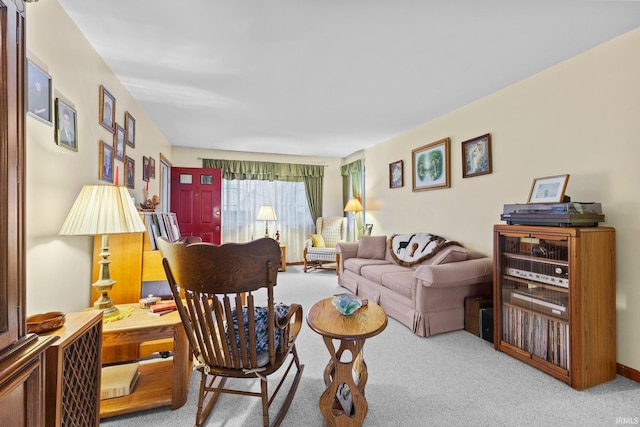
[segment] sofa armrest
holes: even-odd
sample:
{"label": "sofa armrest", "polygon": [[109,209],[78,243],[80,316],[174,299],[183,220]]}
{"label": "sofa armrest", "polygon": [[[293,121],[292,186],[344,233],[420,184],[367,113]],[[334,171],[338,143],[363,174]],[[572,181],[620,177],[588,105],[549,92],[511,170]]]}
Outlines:
{"label": "sofa armrest", "polygon": [[417,268],[414,273],[414,277],[418,285],[429,287],[449,287],[469,285],[479,283],[490,282],[492,278],[493,267],[491,258],[480,258],[457,262],[437,265],[422,265]]}
{"label": "sofa armrest", "polygon": [[313,246],[313,243],[311,239],[306,239],[303,244],[303,249],[305,249],[309,248]]}
{"label": "sofa armrest", "polygon": [[358,242],[338,242],[336,246],[336,252],[341,254],[341,259],[344,260],[357,257],[358,246]]}

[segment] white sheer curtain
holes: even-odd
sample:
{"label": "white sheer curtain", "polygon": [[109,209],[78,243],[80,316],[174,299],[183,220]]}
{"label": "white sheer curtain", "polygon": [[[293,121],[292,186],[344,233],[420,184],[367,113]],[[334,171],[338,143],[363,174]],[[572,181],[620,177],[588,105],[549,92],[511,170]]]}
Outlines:
{"label": "white sheer curtain", "polygon": [[312,220],[307,201],[303,182],[266,181],[258,180],[224,180],[222,200],[223,204],[222,221],[222,242],[246,242],[256,238],[264,237],[265,231],[265,222],[256,220],[261,205],[273,205],[278,220],[269,222],[269,233],[271,237],[275,237],[275,233],[279,230],[280,238],[280,243],[286,245],[287,262],[302,262],[303,244],[310,234],[315,232],[315,225]]}

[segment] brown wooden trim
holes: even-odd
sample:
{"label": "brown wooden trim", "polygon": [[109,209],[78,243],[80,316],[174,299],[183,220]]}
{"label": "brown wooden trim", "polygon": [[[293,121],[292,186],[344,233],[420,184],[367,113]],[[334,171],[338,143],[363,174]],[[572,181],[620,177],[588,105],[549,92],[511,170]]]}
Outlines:
{"label": "brown wooden trim", "polygon": [[617,363],[617,374],[637,382],[640,382],[640,371],[626,366],[619,363]]}

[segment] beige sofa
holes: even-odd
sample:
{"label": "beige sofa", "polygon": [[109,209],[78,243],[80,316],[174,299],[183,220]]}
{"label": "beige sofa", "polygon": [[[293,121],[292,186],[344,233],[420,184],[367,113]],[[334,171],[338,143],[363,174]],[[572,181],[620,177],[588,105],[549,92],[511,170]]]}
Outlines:
{"label": "beige sofa", "polygon": [[464,328],[464,299],[470,296],[490,296],[492,292],[492,263],[491,259],[477,252],[466,249],[455,242],[442,242],[427,256],[412,262],[400,261],[395,254],[404,248],[394,248],[392,242],[393,236],[387,240],[386,236],[362,236],[358,242],[339,242],[336,248],[339,255],[339,284],[357,295],[375,302],[381,306],[389,316],[399,321],[411,329],[414,334],[424,337]]}

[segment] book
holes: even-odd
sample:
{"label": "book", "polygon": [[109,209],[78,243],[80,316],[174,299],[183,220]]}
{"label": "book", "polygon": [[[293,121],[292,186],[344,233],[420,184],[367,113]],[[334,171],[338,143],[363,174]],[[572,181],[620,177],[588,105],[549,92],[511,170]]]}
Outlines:
{"label": "book", "polygon": [[160,316],[171,313],[172,312],[177,311],[177,308],[173,307],[175,308],[167,308],[169,309],[158,311],[148,313],[155,316]]}
{"label": "book", "polygon": [[130,363],[103,367],[101,375],[101,386],[100,399],[102,400],[114,398],[127,395],[131,393],[139,377],[139,363],[136,362]]}
{"label": "book", "polygon": [[170,310],[172,311],[177,309],[177,307],[175,301],[171,300],[172,301],[161,302],[151,305],[149,309],[151,313],[156,313]]}

